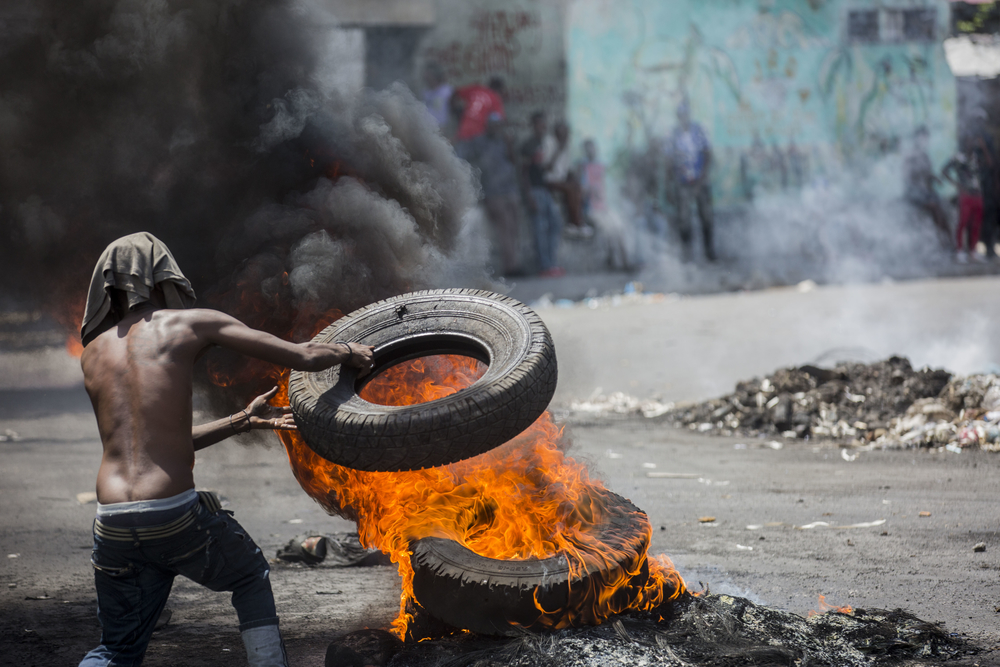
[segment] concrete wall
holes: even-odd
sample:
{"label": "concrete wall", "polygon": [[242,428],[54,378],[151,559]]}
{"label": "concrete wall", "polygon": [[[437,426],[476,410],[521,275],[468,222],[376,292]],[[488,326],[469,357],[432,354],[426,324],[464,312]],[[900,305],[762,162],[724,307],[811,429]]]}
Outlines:
{"label": "concrete wall", "polygon": [[[931,156],[940,165],[955,149],[956,88],[940,42],[948,35],[949,7],[945,0],[898,0],[892,3],[864,0],[577,0],[569,6],[566,20],[569,117],[578,138],[594,137],[604,157],[622,174],[629,162],[668,133],[674,124],[676,107],[683,95],[689,94],[694,118],[705,126],[718,158],[713,178],[718,200],[738,203],[766,191],[798,187],[820,179],[832,179],[845,168],[857,168],[905,150],[915,127],[926,124],[932,133]],[[933,8],[937,10],[934,40],[905,40],[892,23],[892,10]],[[881,38],[873,41],[851,40],[848,29],[849,11],[880,8]]]}
{"label": "concrete wall", "polygon": [[416,53],[415,71],[419,72],[427,60],[435,60],[444,67],[450,81],[455,87],[475,83],[486,84],[492,75],[503,76],[508,89],[506,104],[509,118],[516,127],[526,127],[527,118],[534,109],[544,109],[557,116],[563,116],[566,92],[564,24],[563,3],[555,0],[436,0],[436,23],[423,37]]}
{"label": "concrete wall", "polygon": [[544,109],[554,117],[564,117],[566,96],[565,33],[565,0],[322,0],[331,17],[343,29],[331,45],[332,61],[326,69],[335,75],[337,87],[349,91],[364,86],[384,88],[394,81],[403,81],[419,98],[423,87],[422,73],[425,63],[432,60],[442,64],[451,84],[456,87],[477,83],[485,85],[493,75],[504,77],[508,89],[506,107],[511,124],[518,130],[527,131],[527,117],[536,109]]}

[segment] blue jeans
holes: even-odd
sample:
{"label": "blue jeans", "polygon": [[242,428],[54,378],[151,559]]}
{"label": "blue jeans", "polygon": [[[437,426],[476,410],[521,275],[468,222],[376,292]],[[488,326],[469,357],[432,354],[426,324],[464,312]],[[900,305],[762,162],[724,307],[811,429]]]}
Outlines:
{"label": "blue jeans", "polygon": [[101,645],[88,653],[79,667],[130,666],[141,664],[156,622],[165,604],[176,575],[182,575],[215,591],[232,591],[232,603],[237,612],[241,631],[267,625],[278,625],[278,620],[269,578],[269,567],[261,551],[240,525],[225,510],[212,513],[198,503],[195,522],[182,532],[167,538],[127,541],[104,539],[95,534],[92,558],[98,602],[98,616],[102,629]]}
{"label": "blue jeans", "polygon": [[563,222],[558,206],[549,190],[544,187],[532,187],[530,191],[535,208],[532,216],[537,252],[541,271],[546,271],[557,266],[556,260],[559,242],[561,237]]}

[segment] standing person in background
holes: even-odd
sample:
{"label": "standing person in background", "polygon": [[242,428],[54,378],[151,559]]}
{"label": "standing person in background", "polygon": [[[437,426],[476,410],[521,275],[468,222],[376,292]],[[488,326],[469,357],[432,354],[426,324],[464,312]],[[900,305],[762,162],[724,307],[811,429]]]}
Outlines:
{"label": "standing person in background", "polygon": [[556,143],[556,148],[545,175],[546,182],[552,191],[559,194],[562,198],[568,224],[565,230],[568,236],[588,238],[593,235],[593,229],[584,225],[582,209],[582,199],[578,175],[573,168],[570,153],[570,129],[566,121],[559,121],[555,124],[553,132]]}
{"label": "standing person in background", "polygon": [[949,248],[951,244],[951,234],[946,214],[935,186],[940,180],[936,175],[928,151],[929,131],[925,126],[921,126],[914,133],[913,146],[904,163],[904,196],[905,200],[930,216],[938,232],[943,247]]}
{"label": "standing person in background", "polygon": [[487,120],[492,113],[498,113],[502,120],[506,118],[504,109],[503,96],[506,90],[504,80],[499,77],[492,77],[488,87],[476,84],[462,87],[455,90],[451,98],[451,106],[452,112],[458,120],[458,127],[455,137],[455,143],[467,141],[483,134],[486,130]]}
{"label": "standing person in background", "polygon": [[451,85],[447,82],[444,71],[440,64],[434,61],[430,61],[426,65],[424,71],[424,80],[425,88],[423,92],[423,100],[428,110],[437,123],[438,127],[443,130],[449,121],[450,103],[454,91]]}
{"label": "standing person in background", "polygon": [[712,193],[709,178],[712,161],[711,146],[704,131],[699,124],[691,120],[689,103],[686,99],[678,106],[677,113],[678,124],[667,141],[666,146],[669,168],[667,177],[671,182],[676,199],[678,229],[684,249],[685,260],[692,257],[692,208],[696,206],[701,224],[706,258],[710,261],[717,260],[713,243],[714,212]]}
{"label": "standing person in background", "polygon": [[521,213],[519,201],[519,181],[511,146],[504,130],[504,121],[498,112],[492,112],[488,118],[485,133],[460,145],[459,156],[479,168],[484,202],[487,214],[496,234],[500,247],[504,275],[515,275],[520,269],[518,256]]}
{"label": "standing person in background", "polygon": [[584,214],[590,216],[597,212],[606,210],[605,177],[605,167],[597,158],[597,149],[594,140],[588,139],[583,142],[584,157],[579,166],[583,208]]}
{"label": "standing person in background", "polygon": [[621,217],[608,206],[606,196],[605,165],[598,160],[596,143],[591,139],[587,139],[583,144],[584,156],[578,167],[583,216],[604,235],[607,245],[607,259],[609,267],[616,270],[626,270],[632,267],[632,254],[629,249],[631,244],[628,231]]}
{"label": "standing person in background", "polygon": [[556,140],[548,133],[546,114],[541,111],[535,111],[531,117],[532,135],[522,144],[520,152],[522,163],[522,180],[527,208],[531,214],[540,269],[540,275],[544,277],[557,277],[565,273],[556,263],[563,222],[559,209],[548,186],[546,178],[557,152]]}
{"label": "standing person in background", "polygon": [[1000,157],[991,136],[985,132],[981,131],[973,139],[972,148],[979,170],[979,179],[982,196],[983,210],[982,239],[986,248],[986,259],[992,261],[997,261],[997,254],[995,248],[1000,230]]}
{"label": "standing person in background", "polygon": [[[961,263],[967,262],[970,258],[974,261],[980,260],[976,250],[979,239],[983,217],[983,199],[980,184],[980,171],[977,155],[970,138],[963,137],[960,152],[945,165],[941,175],[958,189],[959,220],[956,235],[956,259]],[[968,252],[963,247],[963,232],[966,232],[968,240]]]}

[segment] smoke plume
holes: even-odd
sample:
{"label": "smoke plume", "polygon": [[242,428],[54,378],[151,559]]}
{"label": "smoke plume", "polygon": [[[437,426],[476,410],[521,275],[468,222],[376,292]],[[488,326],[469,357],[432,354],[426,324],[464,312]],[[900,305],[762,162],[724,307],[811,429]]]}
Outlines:
{"label": "smoke plume", "polygon": [[[184,0],[14,0],[0,5],[0,258],[4,291],[42,303],[70,325],[82,310],[85,287],[98,254],[113,238],[143,229],[157,235],[169,245],[206,305],[217,307],[271,333],[301,339],[309,336],[322,319],[404,291],[441,286],[488,285],[481,250],[466,230],[478,186],[468,165],[457,158],[420,103],[400,84],[381,92],[344,90],[342,69],[357,66],[339,57],[336,19],[314,3],[279,0],[223,0],[209,4]],[[226,375],[221,357],[215,370]]]}

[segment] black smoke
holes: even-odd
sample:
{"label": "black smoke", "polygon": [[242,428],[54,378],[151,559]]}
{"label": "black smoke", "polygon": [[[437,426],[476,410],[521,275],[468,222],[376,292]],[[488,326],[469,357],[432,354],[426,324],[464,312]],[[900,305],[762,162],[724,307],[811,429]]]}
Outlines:
{"label": "black smoke", "polygon": [[78,316],[92,267],[104,245],[120,235],[149,230],[167,243],[206,304],[280,335],[303,338],[330,309],[347,312],[375,300],[413,289],[487,284],[480,249],[462,233],[476,197],[476,182],[468,165],[457,158],[422,107],[401,84],[382,91],[346,91],[338,82],[336,18],[316,4],[275,0],[223,0],[208,3],[185,0],[9,0],[0,5],[0,279],[5,294],[35,300],[69,323]]}

